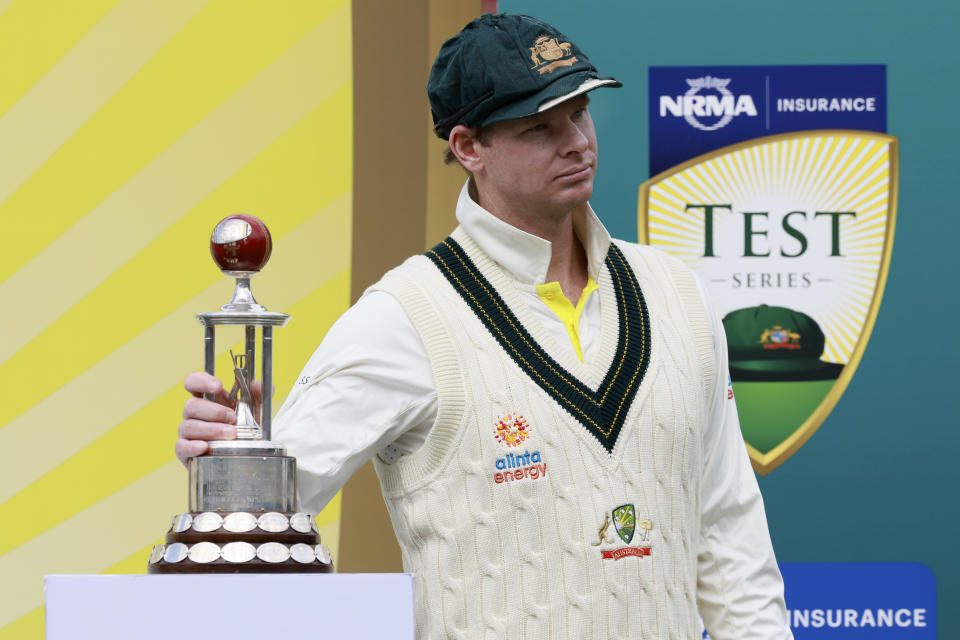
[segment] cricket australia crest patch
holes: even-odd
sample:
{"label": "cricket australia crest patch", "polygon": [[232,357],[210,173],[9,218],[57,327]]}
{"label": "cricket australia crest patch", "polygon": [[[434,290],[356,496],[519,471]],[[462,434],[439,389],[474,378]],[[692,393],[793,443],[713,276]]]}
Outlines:
{"label": "cricket australia crest patch", "polygon": [[[616,560],[627,557],[636,557],[641,558],[652,555],[652,543],[650,539],[650,533],[653,528],[653,523],[648,519],[637,520],[634,504],[625,504],[617,507],[604,515],[604,520],[597,532],[598,540],[591,545],[601,547],[601,558]],[[617,540],[610,531],[611,523],[620,541],[628,546],[618,546]],[[630,546],[636,536],[637,544]],[[615,548],[602,548],[611,546]]]}

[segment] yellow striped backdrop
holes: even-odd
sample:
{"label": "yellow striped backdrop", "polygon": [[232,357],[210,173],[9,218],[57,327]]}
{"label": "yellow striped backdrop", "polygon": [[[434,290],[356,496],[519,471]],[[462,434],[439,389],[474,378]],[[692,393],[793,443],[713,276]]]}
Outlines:
{"label": "yellow striped backdrop", "polygon": [[[221,0],[0,0],[0,219],[4,237],[0,267],[0,640],[43,637],[42,575],[52,573],[143,573],[150,547],[163,536],[172,514],[186,509],[186,473],[173,456],[173,444],[185,393],[181,386],[185,373],[202,367],[202,331],[192,314],[217,308],[229,299],[233,287],[212,264],[207,247],[211,227],[226,214],[246,211],[266,220],[276,244],[271,264],[254,281],[254,293],[268,308],[293,314],[292,323],[276,332],[277,407],[305,358],[349,302],[352,159],[351,17],[349,0],[258,1]],[[339,497],[318,517],[322,535],[337,554]],[[221,340],[219,370],[224,371],[230,340]]]}

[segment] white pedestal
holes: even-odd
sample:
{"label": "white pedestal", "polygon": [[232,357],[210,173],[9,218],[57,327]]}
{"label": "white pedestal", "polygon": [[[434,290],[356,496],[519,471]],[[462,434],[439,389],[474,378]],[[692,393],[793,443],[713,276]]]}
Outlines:
{"label": "white pedestal", "polygon": [[45,577],[46,635],[48,640],[95,638],[99,640],[169,640],[177,638],[349,638],[414,638],[412,575],[402,574],[252,575],[51,575]]}

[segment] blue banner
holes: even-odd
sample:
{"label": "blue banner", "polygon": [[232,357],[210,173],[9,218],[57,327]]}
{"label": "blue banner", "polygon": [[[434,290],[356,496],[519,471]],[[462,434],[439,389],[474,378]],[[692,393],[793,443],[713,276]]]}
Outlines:
{"label": "blue banner", "polygon": [[[841,638],[902,639],[933,639],[937,638],[936,585],[933,573],[924,564],[904,562],[866,562],[862,563],[781,563],[790,625],[796,640]],[[709,638],[705,631],[702,637]]]}
{"label": "blue banner", "polygon": [[787,603],[791,626],[796,638],[890,638],[933,639],[937,637],[936,610],[936,582],[931,570],[921,563],[875,562],[871,563],[782,563],[781,568],[784,577]]}
{"label": "blue banner", "polygon": [[879,132],[886,132],[886,65],[817,65],[813,66],[662,66],[649,68],[650,172],[652,176],[708,151],[746,140],[779,133],[819,129],[848,129]]}

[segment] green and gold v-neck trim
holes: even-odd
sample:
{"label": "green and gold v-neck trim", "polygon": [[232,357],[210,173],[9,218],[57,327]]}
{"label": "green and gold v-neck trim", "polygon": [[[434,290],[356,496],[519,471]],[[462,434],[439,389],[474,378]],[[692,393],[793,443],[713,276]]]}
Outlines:
{"label": "green and gold v-neck trim", "polygon": [[648,367],[650,359],[650,327],[648,311],[638,282],[620,249],[611,243],[605,260],[614,290],[619,328],[617,344],[612,362],[598,388],[593,390],[557,362],[535,339],[457,241],[449,237],[425,254],[436,266],[504,350],[526,375],[596,438],[608,453],[612,452],[631,405]]}

